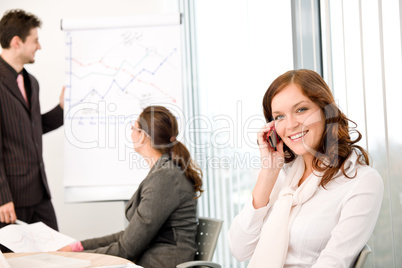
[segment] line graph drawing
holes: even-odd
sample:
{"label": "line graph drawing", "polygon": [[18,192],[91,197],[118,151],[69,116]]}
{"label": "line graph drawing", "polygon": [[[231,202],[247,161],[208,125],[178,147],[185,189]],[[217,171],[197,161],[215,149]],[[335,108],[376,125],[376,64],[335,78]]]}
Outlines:
{"label": "line graph drawing", "polygon": [[[177,50],[175,47],[172,52],[152,71],[147,69],[143,68],[136,74],[132,74],[126,69],[122,68],[123,64],[118,68],[107,65],[101,60],[98,63],[103,65],[105,68],[110,69],[116,70],[115,74],[99,73],[90,73],[82,77],[79,77],[73,73],[69,74],[79,79],[84,79],[91,75],[97,75],[114,77],[120,72],[124,72],[130,75],[131,78],[126,85],[120,85],[116,79],[113,79],[109,87],[106,92],[102,96],[96,89],[92,89],[86,96],[79,101],[84,102],[89,95],[94,94],[98,95],[102,100],[106,97],[113,87],[115,85],[123,92],[127,91],[128,87],[136,80],[143,82],[143,81],[138,78],[142,73],[146,73],[151,74],[153,77],[164,64]],[[164,92],[152,82],[148,82],[144,81],[144,83],[147,83],[154,86],[155,90],[156,89],[171,99],[171,101],[176,102],[176,100],[174,97],[170,96],[165,92]],[[85,65],[74,59],[73,60],[81,66]]]}
{"label": "line graph drawing", "polygon": [[31,244],[34,245],[38,244],[51,243],[56,241],[56,240],[53,234],[48,230],[45,230],[38,233],[36,232],[28,231],[24,233],[20,233],[15,235],[10,243],[14,244],[16,246],[20,247],[24,247]]}
{"label": "line graph drawing", "polygon": [[144,106],[153,102],[160,102],[177,103],[177,89],[181,89],[180,84],[181,79],[176,80],[180,83],[172,86],[172,81],[175,81],[174,76],[180,75],[180,55],[177,47],[173,46],[166,48],[165,44],[161,49],[154,46],[148,46],[143,34],[126,30],[116,37],[117,44],[111,46],[111,48],[106,48],[104,53],[100,53],[97,60],[91,60],[96,56],[91,53],[85,55],[79,52],[73,52],[78,49],[82,51],[89,52],[89,50],[83,49],[79,42],[75,47],[75,38],[71,34],[67,34],[66,43],[69,54],[66,58],[69,67],[66,73],[69,79],[67,87],[68,93],[66,100],[70,108],[78,104],[86,102],[94,102],[107,99],[114,102],[128,98],[137,102],[140,106]]}
{"label": "line graph drawing", "polygon": [[41,222],[36,223],[27,225],[18,225],[12,224],[0,229],[1,239],[1,243],[3,244],[15,252],[34,252],[55,251],[66,245],[68,245],[76,240],[58,232],[52,229]]}
{"label": "line graph drawing", "polygon": [[[139,183],[146,175],[148,171],[148,167],[140,163],[141,159],[133,156],[133,146],[130,136],[131,126],[129,122],[136,120],[143,109],[150,105],[161,105],[181,111],[183,106],[180,25],[167,25],[169,26],[123,28],[67,31],[65,36],[66,54],[65,60],[66,64],[65,123],[65,134],[66,138],[65,147],[65,187],[83,186],[130,185]],[[109,178],[118,178],[113,180]]]}

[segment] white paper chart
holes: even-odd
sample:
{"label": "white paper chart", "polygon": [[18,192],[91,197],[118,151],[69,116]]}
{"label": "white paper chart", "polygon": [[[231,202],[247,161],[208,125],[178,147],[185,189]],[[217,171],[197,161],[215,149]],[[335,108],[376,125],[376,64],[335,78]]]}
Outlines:
{"label": "white paper chart", "polygon": [[76,240],[58,232],[49,227],[41,222],[37,222],[37,223],[21,225],[14,224],[8,225],[0,229],[0,243],[3,244],[13,251],[17,253],[28,252],[41,252],[56,251],[61,248],[65,246],[70,244]]}
{"label": "white paper chart", "polygon": [[[179,117],[182,109],[182,81],[180,37],[180,24],[128,26],[123,24],[118,27],[88,29],[84,27],[66,31],[66,74],[65,111],[65,187],[118,186],[138,184],[146,175],[149,169],[145,162],[133,149],[131,138],[131,121],[135,120],[144,108],[151,105],[164,105]],[[106,18],[102,23],[106,26],[110,24]]]}

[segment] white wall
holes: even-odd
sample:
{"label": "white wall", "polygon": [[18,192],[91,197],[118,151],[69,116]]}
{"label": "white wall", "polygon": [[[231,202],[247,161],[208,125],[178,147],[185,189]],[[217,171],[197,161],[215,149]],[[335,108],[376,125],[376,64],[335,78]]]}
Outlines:
{"label": "white wall", "polygon": [[[178,0],[115,0],[111,1],[105,0],[36,0],[32,1],[22,0],[0,0],[0,16],[3,16],[4,12],[10,9],[21,8],[36,15],[42,20],[43,24],[39,33],[39,39],[43,49],[36,53],[36,63],[25,68],[36,77],[41,85],[40,97],[42,113],[48,111],[58,103],[61,89],[65,82],[65,62],[64,34],[60,29],[60,20],[64,18],[81,18],[119,16],[125,16],[141,14],[169,13],[178,11]],[[47,175],[59,224],[59,228],[61,232],[80,240],[87,238],[109,234],[123,229],[125,223],[123,202],[82,203],[78,204],[65,204],[63,191],[64,157],[63,151],[64,127],[43,136],[44,148],[44,158]]]}

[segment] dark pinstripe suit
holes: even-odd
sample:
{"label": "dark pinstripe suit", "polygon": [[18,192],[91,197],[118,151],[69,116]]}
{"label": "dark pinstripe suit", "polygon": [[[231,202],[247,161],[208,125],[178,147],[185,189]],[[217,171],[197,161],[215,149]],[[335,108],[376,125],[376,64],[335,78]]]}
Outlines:
{"label": "dark pinstripe suit", "polygon": [[[36,206],[51,198],[43,163],[42,152],[42,134],[57,128],[63,124],[63,111],[59,105],[47,113],[41,116],[39,101],[39,85],[37,80],[24,69],[23,74],[29,105],[24,100],[16,82],[16,73],[4,60],[0,58],[0,205],[10,202],[14,202],[18,219],[28,222],[42,220],[40,219],[28,219],[26,215],[23,211]],[[49,210],[43,214],[49,213],[49,218],[54,218],[54,222],[47,220],[45,215],[44,222],[57,230],[57,223],[51,202],[47,201]]]}

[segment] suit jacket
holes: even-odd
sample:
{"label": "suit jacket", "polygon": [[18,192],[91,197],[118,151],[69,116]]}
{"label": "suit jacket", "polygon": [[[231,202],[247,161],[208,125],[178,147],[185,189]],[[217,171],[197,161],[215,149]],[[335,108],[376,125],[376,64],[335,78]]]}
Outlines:
{"label": "suit jacket", "polygon": [[134,261],[138,265],[148,268],[173,268],[180,263],[194,260],[194,255],[197,249],[195,240],[197,229],[196,209],[197,205],[193,184],[186,178],[184,174],[170,159],[169,155],[164,154],[156,163],[143,181],[126,206],[126,216],[129,223],[125,231],[99,238],[82,241],[83,248],[88,252],[100,253],[118,256]]}
{"label": "suit jacket", "polygon": [[39,101],[39,85],[37,80],[23,69],[24,80],[29,101],[28,105],[23,98],[16,81],[16,74],[4,60],[0,58],[0,205],[13,201],[16,207],[26,207],[34,205],[38,203],[45,198],[50,198],[50,193],[45,172],[42,155],[42,134],[57,128],[63,124],[63,111],[59,105],[48,113],[41,115]]}

